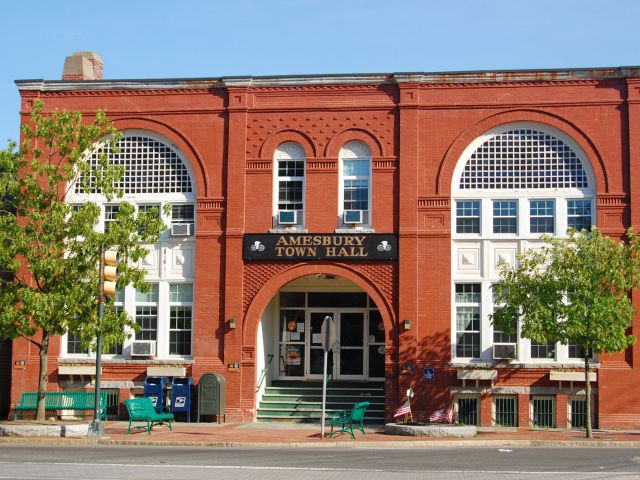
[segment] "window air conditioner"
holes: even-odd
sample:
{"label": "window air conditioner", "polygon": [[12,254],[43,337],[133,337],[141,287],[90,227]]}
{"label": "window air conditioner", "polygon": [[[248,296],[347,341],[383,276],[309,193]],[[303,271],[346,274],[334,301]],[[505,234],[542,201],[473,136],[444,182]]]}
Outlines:
{"label": "window air conditioner", "polygon": [[288,211],[278,211],[278,224],[285,225],[295,225],[297,222],[297,210],[290,210]]}
{"label": "window air conditioner", "polygon": [[180,223],[178,224],[171,224],[171,236],[192,236],[192,223]]}
{"label": "window air conditioner", "polygon": [[363,223],[363,210],[345,210],[343,218],[345,224],[359,224]]}
{"label": "window air conditioner", "polygon": [[131,356],[155,356],[156,352],[156,341],[150,340],[133,340],[131,348]]}
{"label": "window air conditioner", "polygon": [[493,359],[515,359],[517,356],[517,344],[493,344]]}

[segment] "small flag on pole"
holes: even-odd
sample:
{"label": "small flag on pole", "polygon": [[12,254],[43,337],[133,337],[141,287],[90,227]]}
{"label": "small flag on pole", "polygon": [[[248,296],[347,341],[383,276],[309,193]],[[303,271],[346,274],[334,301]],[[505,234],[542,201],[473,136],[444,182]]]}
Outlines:
{"label": "small flag on pole", "polygon": [[453,402],[449,408],[445,410],[444,406],[432,413],[429,418],[429,422],[436,423],[443,422],[445,421],[449,423],[453,423],[453,419],[454,413]]}
{"label": "small flag on pole", "polygon": [[411,409],[409,399],[407,399],[405,403],[395,412],[394,417],[394,418],[405,415],[410,414],[411,414]]}

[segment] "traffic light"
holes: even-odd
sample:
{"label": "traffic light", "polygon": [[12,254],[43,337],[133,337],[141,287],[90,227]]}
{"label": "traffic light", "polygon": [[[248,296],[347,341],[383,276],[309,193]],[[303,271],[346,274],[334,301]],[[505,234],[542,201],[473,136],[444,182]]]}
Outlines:
{"label": "traffic light", "polygon": [[103,257],[102,286],[102,291],[104,295],[114,298],[116,295],[117,263],[117,252],[112,250],[108,250],[104,252]]}

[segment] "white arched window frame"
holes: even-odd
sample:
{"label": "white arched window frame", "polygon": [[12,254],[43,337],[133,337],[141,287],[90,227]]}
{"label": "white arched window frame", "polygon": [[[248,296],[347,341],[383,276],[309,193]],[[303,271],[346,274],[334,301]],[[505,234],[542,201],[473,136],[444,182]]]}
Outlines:
{"label": "white arched window frame", "polygon": [[274,155],[274,174],[273,205],[274,227],[294,228],[304,226],[305,222],[306,174],[306,154],[303,148],[296,142],[286,142],[279,145]]}
{"label": "white arched window frame", "polygon": [[372,195],[372,161],[370,148],[363,142],[359,141],[350,141],[343,146],[339,155],[339,191],[338,214],[342,226],[353,227],[370,226],[372,217],[371,207]]}
{"label": "white arched window frame", "polygon": [[[108,228],[108,223],[114,220],[121,202],[133,204],[138,212],[156,207],[167,228],[155,245],[146,245],[150,255],[139,265],[147,270],[146,281],[151,284],[153,295],[142,294],[130,286],[117,293],[116,307],[124,310],[143,327],[143,331],[120,346],[111,350],[111,354],[128,358],[145,358],[133,355],[133,343],[137,341],[154,341],[157,358],[191,358],[193,353],[193,311],[192,307],[195,261],[195,250],[196,186],[194,173],[186,157],[176,145],[158,135],[147,131],[129,130],[123,132],[118,144],[120,152],[112,157],[113,162],[125,167],[125,174],[117,186],[124,194],[107,202],[101,193],[94,191],[83,192],[78,186],[71,186],[66,201],[77,206],[90,201],[100,206],[102,213],[98,229]],[[92,353],[79,351],[71,335],[64,335],[61,354],[69,356],[85,356]],[[105,142],[87,157],[87,161],[97,161],[98,155],[106,149],[107,155],[111,151]]]}
{"label": "white arched window frame", "polygon": [[[559,345],[532,345],[530,341],[494,330],[488,321],[494,307],[491,285],[499,280],[499,263],[515,264],[517,254],[531,248],[539,248],[542,244],[540,237],[545,234],[564,236],[569,226],[589,228],[595,221],[595,177],[588,157],[575,141],[559,130],[541,124],[522,122],[499,126],[476,138],[463,152],[452,177],[452,357],[457,361],[498,361],[502,357],[512,357],[520,363],[576,363],[580,361],[574,347]],[[480,295],[473,298],[463,293],[469,290],[479,291]],[[480,323],[469,320],[479,314]]]}

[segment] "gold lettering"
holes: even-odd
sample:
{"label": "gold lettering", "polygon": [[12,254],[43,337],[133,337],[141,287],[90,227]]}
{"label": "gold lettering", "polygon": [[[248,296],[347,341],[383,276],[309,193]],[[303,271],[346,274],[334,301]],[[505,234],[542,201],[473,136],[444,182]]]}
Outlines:
{"label": "gold lettering", "polygon": [[352,246],[354,241],[354,237],[348,236],[344,238],[344,242],[345,246]]}
{"label": "gold lettering", "polygon": [[331,236],[322,236],[322,241],[323,239],[322,245],[324,246],[328,246],[332,245],[332,240],[333,240]]}
{"label": "gold lettering", "polygon": [[281,236],[280,236],[276,244],[278,246],[285,245],[285,246],[287,245],[286,238],[287,237]]}
{"label": "gold lettering", "polygon": [[344,237],[340,236],[336,236],[332,238],[334,239],[334,240],[333,244],[336,246],[340,246],[344,244]]}
{"label": "gold lettering", "polygon": [[296,236],[292,236],[289,241],[289,245],[301,245],[302,239],[304,237]]}
{"label": "gold lettering", "polygon": [[322,237],[320,236],[314,236],[313,239],[313,243],[311,243],[315,246],[322,245]]}
{"label": "gold lettering", "polygon": [[280,257],[281,256],[283,255],[283,250],[286,248],[281,246],[275,246],[276,256]]}
{"label": "gold lettering", "polygon": [[304,236],[306,237],[301,237],[302,241],[302,245],[307,246],[311,245],[312,243],[312,237]]}
{"label": "gold lettering", "polygon": [[338,256],[344,257],[345,256],[349,256],[348,252],[346,247],[341,247],[338,251]]}
{"label": "gold lettering", "polygon": [[362,246],[366,237],[364,236],[358,236],[354,237],[355,240],[356,241],[358,246]]}
{"label": "gold lettering", "polygon": [[326,256],[331,257],[335,257],[336,255],[336,247],[332,247],[330,246],[326,248]]}

